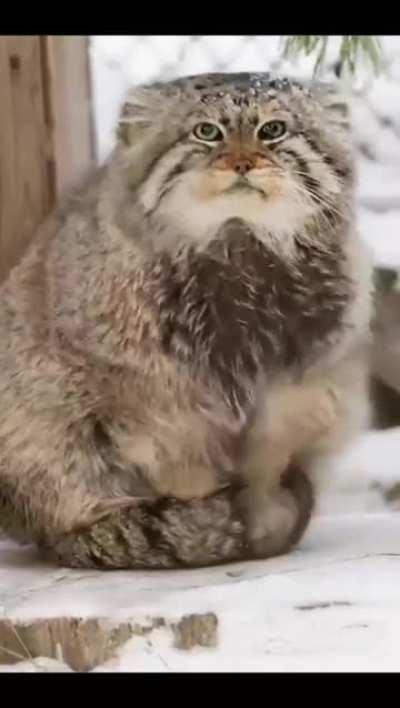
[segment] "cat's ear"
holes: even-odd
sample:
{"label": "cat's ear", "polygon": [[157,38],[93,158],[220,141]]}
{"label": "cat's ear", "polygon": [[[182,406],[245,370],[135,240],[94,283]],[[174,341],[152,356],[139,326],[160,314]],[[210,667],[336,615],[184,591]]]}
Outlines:
{"label": "cat's ear", "polygon": [[147,127],[146,123],[143,123],[135,121],[131,121],[121,116],[119,119],[116,133],[118,141],[126,146],[130,146],[136,143]]}
{"label": "cat's ear", "polygon": [[128,146],[132,145],[142,138],[145,133],[160,119],[160,115],[165,111],[165,102],[162,101],[162,97],[160,92],[155,85],[148,87],[138,87],[131,90],[127,95],[119,116],[117,130],[117,136],[119,141]]}
{"label": "cat's ear", "polygon": [[324,83],[322,82],[314,85],[314,90],[330,123],[344,130],[350,130],[351,126],[351,120],[350,97],[338,85],[330,83]]}

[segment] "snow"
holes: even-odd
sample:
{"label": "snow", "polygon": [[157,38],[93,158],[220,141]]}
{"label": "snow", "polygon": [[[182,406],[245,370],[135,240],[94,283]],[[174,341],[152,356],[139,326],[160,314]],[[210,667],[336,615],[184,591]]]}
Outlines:
{"label": "snow", "polygon": [[[216,648],[175,649],[167,627],[155,629],[144,637],[133,637],[108,660],[93,671],[167,672],[268,671],[398,671],[400,650],[400,617],[398,595],[400,576],[400,556],[398,540],[400,532],[400,514],[384,513],[322,516],[315,519],[297,551],[280,558],[183,572],[126,572],[104,573],[54,569],[41,563],[32,549],[22,549],[5,542],[0,544],[1,596],[3,614],[11,619],[27,620],[39,616],[106,617],[116,622],[125,619],[144,624],[156,616],[172,620],[191,613],[214,612],[218,619],[218,640]],[[35,670],[53,670],[41,659]],[[20,669],[33,670],[32,662],[28,662]]]}
{"label": "snow", "polygon": [[71,673],[72,669],[62,661],[58,661],[47,657],[38,657],[31,660],[29,659],[20,661],[14,664],[6,665],[1,666],[1,673]]}
{"label": "snow", "polygon": [[324,464],[323,476],[320,493],[318,500],[318,513],[323,514],[341,513],[342,514],[378,512],[389,508],[383,494],[400,482],[400,428],[394,428],[381,431],[369,431],[360,437],[340,455],[334,456]]}
{"label": "snow", "polygon": [[[185,571],[137,572],[121,571],[108,573],[57,568],[41,560],[34,548],[17,546],[8,540],[0,541],[0,616],[16,623],[55,618],[105,618],[114,624],[129,621],[143,627],[151,627],[155,618],[163,618],[167,626],[152,630],[143,637],[135,636],[118,649],[110,659],[94,668],[93,672],[239,672],[398,671],[400,650],[400,609],[398,597],[400,578],[400,514],[387,508],[380,490],[372,487],[378,481],[386,490],[399,480],[400,428],[364,434],[348,451],[332,461],[333,475],[326,469],[328,481],[319,500],[318,511],[300,545],[291,553],[279,558]],[[190,614],[214,612],[218,620],[218,639],[216,649],[197,647],[187,651],[175,649],[168,624]],[[61,659],[41,657],[29,661],[21,650],[22,663],[0,667],[2,671],[55,672],[71,670]]]}

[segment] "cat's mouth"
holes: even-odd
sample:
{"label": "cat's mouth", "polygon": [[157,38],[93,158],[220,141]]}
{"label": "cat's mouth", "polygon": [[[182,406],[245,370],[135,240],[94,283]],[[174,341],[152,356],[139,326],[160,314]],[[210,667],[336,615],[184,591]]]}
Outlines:
{"label": "cat's mouth", "polygon": [[239,192],[256,192],[260,194],[264,199],[268,195],[260,188],[251,183],[247,178],[241,176],[225,190],[226,193]]}

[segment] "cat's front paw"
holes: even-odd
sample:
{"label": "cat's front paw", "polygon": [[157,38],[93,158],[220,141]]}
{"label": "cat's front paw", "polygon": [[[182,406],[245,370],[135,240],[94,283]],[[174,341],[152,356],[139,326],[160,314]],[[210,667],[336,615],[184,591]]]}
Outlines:
{"label": "cat's front paw", "polygon": [[291,466],[284,475],[281,487],[273,491],[269,490],[259,490],[255,493],[248,489],[243,494],[242,501],[246,508],[248,545],[250,553],[253,557],[266,558],[285,553],[300,540],[309,523],[314,503],[312,487],[307,477],[297,468]]}
{"label": "cat's front paw", "polygon": [[289,490],[280,490],[270,495],[263,500],[259,500],[250,510],[248,518],[248,542],[252,555],[264,558],[284,553],[290,545],[289,540],[296,525],[299,513],[295,499]]}

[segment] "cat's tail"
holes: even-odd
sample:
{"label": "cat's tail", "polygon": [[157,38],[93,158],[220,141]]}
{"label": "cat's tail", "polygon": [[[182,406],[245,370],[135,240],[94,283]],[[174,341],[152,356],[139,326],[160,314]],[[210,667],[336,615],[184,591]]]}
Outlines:
{"label": "cat's tail", "polygon": [[[128,568],[146,569],[151,568],[174,568],[206,566],[254,557],[247,540],[246,525],[238,501],[241,490],[230,486],[206,498],[187,501],[165,498],[153,501],[138,501],[128,507],[114,511],[89,527],[65,535],[54,543],[51,552],[60,564],[70,567],[101,568],[107,569]],[[298,521],[290,536],[278,552],[283,553],[299,541],[310,519],[313,502],[311,485],[305,475],[298,470],[290,469],[282,484],[293,492],[299,507]]]}

